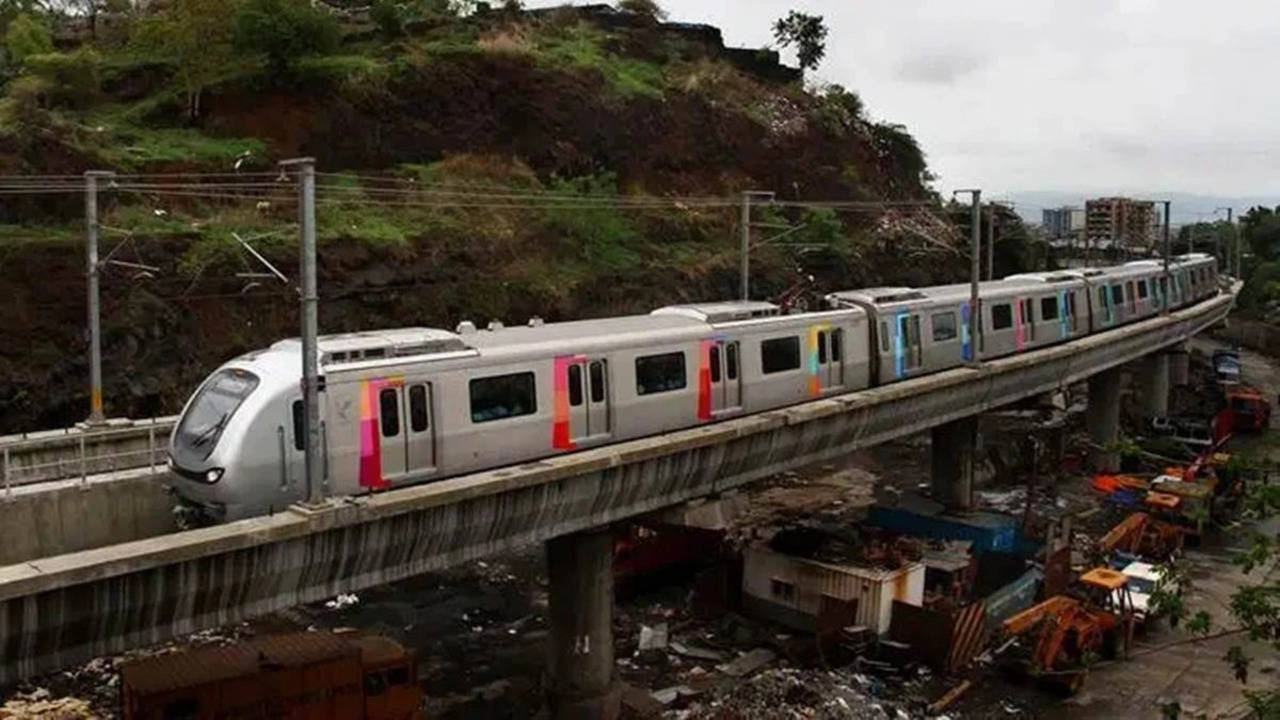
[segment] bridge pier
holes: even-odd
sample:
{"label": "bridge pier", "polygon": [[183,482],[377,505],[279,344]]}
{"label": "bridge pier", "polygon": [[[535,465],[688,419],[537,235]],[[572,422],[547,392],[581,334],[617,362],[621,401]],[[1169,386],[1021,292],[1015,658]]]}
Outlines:
{"label": "bridge pier", "polygon": [[933,498],[951,510],[968,510],[973,508],[973,471],[978,419],[976,415],[932,428],[931,434],[931,469]]}
{"label": "bridge pier", "polygon": [[1088,404],[1086,421],[1091,441],[1094,446],[1090,452],[1090,464],[1095,471],[1105,473],[1118,471],[1120,466],[1120,454],[1106,449],[1118,441],[1121,383],[1122,376],[1120,367],[1114,367],[1088,378]]}
{"label": "bridge pier", "polygon": [[615,680],[613,632],[613,536],[607,527],[552,538],[545,543],[550,587],[549,605],[550,623],[547,699],[550,720],[612,720],[620,715],[621,687]]}
{"label": "bridge pier", "polygon": [[1143,416],[1146,418],[1163,417],[1168,414],[1170,385],[1170,356],[1165,353],[1153,353],[1145,358],[1140,365]]}
{"label": "bridge pier", "polygon": [[1178,387],[1186,387],[1189,383],[1189,353],[1187,345],[1183,344],[1171,349],[1168,353],[1170,370],[1169,374],[1172,385]]}

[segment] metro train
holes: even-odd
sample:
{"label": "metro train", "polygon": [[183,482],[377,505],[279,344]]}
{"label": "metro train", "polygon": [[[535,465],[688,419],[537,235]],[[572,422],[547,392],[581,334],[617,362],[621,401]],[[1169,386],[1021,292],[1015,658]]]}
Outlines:
{"label": "metro train", "polygon": [[[526,326],[504,327],[496,321],[483,330],[463,321],[454,332],[414,327],[319,337],[321,469],[333,495],[351,495],[380,491],[666,432],[876,386],[1059,343],[1198,302],[1219,292],[1214,258],[1193,253],[1172,259],[1167,277],[1162,261],[1135,261],[1120,266],[1016,275],[980,284],[979,325],[976,332],[968,285],[860,289],[829,294],[826,309],[788,314],[772,303],[751,301],[672,305],[644,315],[545,324],[535,317]],[[169,461],[180,508],[202,522],[230,521],[280,510],[305,497],[300,340],[287,339],[229,361],[212,373],[193,394],[170,438]]]}

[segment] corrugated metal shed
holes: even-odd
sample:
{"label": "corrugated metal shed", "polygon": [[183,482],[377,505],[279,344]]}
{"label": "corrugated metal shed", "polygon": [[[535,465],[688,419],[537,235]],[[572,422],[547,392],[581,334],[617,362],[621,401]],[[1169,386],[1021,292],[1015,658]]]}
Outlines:
{"label": "corrugated metal shed", "polygon": [[912,562],[893,570],[834,564],[779,553],[764,547],[748,547],[744,553],[743,593],[751,606],[780,622],[813,631],[823,595],[844,600],[857,600],[856,622],[880,634],[888,632],[894,599],[920,606],[923,601],[925,568],[922,563]]}
{"label": "corrugated metal shed", "polygon": [[895,507],[880,505],[873,506],[868,510],[867,523],[893,531],[913,536],[939,539],[972,541],[975,550],[1013,551],[1016,547],[1018,518],[1001,513],[976,511],[961,516],[943,514],[941,504],[918,500]]}

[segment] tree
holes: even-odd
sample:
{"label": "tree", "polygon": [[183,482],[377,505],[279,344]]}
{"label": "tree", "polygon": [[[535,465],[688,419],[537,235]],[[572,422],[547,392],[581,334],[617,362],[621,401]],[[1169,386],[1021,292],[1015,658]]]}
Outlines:
{"label": "tree", "polygon": [[642,16],[654,21],[659,21],[667,19],[667,13],[659,6],[655,0],[620,0],[617,5],[618,9],[624,12]]}
{"label": "tree", "polygon": [[773,27],[774,36],[777,43],[784,47],[796,45],[799,65],[802,70],[815,69],[825,55],[825,44],[828,31],[822,16],[811,15],[792,10],[787,16],[776,21]]}
{"label": "tree", "polygon": [[203,90],[225,73],[232,60],[231,39],[233,0],[176,0],[169,8],[143,25],[134,42],[139,48],[157,53],[174,64],[176,77],[182,86],[187,98],[187,113],[190,120],[197,120],[200,114],[200,103]]}
{"label": "tree", "polygon": [[376,24],[383,35],[389,39],[399,38],[404,34],[405,14],[405,8],[393,0],[379,0],[370,7],[370,19]]}
{"label": "tree", "polygon": [[326,54],[336,49],[340,41],[340,31],[336,19],[324,9],[312,6],[305,0],[247,0],[235,13],[232,25],[232,48],[238,51],[263,56],[273,77],[277,80],[288,76],[295,60],[308,55]]}
{"label": "tree", "polygon": [[21,67],[26,59],[31,56],[50,53],[54,50],[51,36],[44,24],[30,14],[25,12],[17,15],[9,24],[4,39],[8,64],[12,67]]}

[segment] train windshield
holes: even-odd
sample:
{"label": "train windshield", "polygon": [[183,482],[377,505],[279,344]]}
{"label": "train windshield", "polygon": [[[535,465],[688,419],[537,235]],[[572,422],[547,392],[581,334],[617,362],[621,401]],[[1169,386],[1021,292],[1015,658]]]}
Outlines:
{"label": "train windshield", "polygon": [[226,369],[216,372],[201,389],[184,416],[175,435],[175,443],[178,449],[204,459],[211,453],[228,421],[235,411],[260,383],[258,377],[247,371],[236,369]]}

